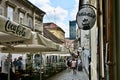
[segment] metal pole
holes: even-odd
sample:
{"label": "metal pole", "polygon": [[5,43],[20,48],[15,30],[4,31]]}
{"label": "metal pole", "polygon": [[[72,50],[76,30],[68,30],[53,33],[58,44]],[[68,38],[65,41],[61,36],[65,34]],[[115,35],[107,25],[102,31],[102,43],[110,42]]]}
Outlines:
{"label": "metal pole", "polygon": [[83,5],[83,0],[79,0],[79,5],[78,12],[80,10],[82,5]]}
{"label": "metal pole", "polygon": [[11,68],[10,64],[11,66],[10,62],[11,64],[10,59],[10,52],[8,55],[8,80],[10,80],[10,66]]}
{"label": "metal pole", "polygon": [[89,80],[91,80],[91,30],[89,30],[89,45],[90,49],[89,47],[90,52],[89,57]]}
{"label": "metal pole", "polygon": [[[104,78],[104,52],[102,51],[104,51],[103,38],[103,15],[102,14],[98,16],[100,16],[100,34],[99,32],[100,36],[99,35],[100,39],[100,61],[101,75],[101,80]],[[102,13],[102,0],[100,0],[99,4],[100,2],[100,10]]]}
{"label": "metal pole", "polygon": [[42,53],[40,53],[40,80],[42,80]]}

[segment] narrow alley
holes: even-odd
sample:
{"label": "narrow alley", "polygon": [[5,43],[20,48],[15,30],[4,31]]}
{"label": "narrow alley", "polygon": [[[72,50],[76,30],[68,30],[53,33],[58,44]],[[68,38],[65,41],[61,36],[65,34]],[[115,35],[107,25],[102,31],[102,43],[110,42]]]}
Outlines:
{"label": "narrow alley", "polygon": [[57,74],[52,77],[51,77],[48,79],[46,80],[89,80],[88,76],[85,71],[77,71],[77,74],[73,74],[72,70],[68,71],[67,69]]}
{"label": "narrow alley", "polygon": [[[0,80],[120,80],[120,0],[0,0]],[[75,69],[80,70],[74,73]],[[66,69],[70,67],[70,70]]]}

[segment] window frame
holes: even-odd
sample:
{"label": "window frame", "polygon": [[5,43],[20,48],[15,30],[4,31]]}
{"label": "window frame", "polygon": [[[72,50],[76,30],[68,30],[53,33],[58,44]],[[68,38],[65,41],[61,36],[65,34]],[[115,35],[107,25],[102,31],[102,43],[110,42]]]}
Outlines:
{"label": "window frame", "polygon": [[[20,11],[19,12],[19,24],[23,25],[25,20],[25,13],[24,13]],[[22,18],[22,22],[21,20]]]}
{"label": "window frame", "polygon": [[[13,16],[14,12],[14,8],[13,7],[8,5],[7,8],[7,19],[11,20],[12,22],[13,20],[13,18],[14,14]],[[11,12],[12,9],[12,14]],[[9,13],[9,11],[10,11],[10,12]]]}
{"label": "window frame", "polygon": [[28,15],[27,20],[28,27],[32,28],[33,26],[33,18],[32,17]]}

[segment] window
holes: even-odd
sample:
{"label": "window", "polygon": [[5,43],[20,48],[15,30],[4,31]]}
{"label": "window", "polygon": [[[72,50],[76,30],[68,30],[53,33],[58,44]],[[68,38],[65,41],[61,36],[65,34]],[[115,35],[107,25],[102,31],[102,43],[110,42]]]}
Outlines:
{"label": "window", "polygon": [[4,16],[4,8],[0,7],[0,15]]}
{"label": "window", "polygon": [[13,8],[9,6],[8,5],[7,12],[7,18],[12,21],[13,21]]}
{"label": "window", "polygon": [[19,24],[23,24],[24,22],[24,13],[20,12],[19,15]]}
{"label": "window", "polygon": [[32,17],[28,16],[28,27],[31,27],[32,29]]}
{"label": "window", "polygon": [[35,21],[36,24],[41,24],[42,21],[41,20],[36,18]]}
{"label": "window", "polygon": [[35,29],[40,31],[43,30],[42,23],[39,19],[35,19]]}

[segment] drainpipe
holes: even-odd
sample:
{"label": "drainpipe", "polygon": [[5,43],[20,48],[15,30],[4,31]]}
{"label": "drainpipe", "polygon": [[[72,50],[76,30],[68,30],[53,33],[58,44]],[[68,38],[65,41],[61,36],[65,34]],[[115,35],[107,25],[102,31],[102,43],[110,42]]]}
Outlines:
{"label": "drainpipe", "polygon": [[[99,35],[100,39],[100,60],[101,58],[100,62],[101,66],[100,65],[101,69],[101,80],[105,79],[104,78],[104,59],[103,46],[104,48],[103,43],[103,15],[101,13],[100,18],[100,27],[99,25],[100,29],[100,37]],[[100,10],[102,13],[102,0],[100,0]]]}
{"label": "drainpipe", "polygon": [[102,2],[103,4],[102,0],[97,0],[97,10],[98,8],[97,15],[97,23],[99,31],[98,33],[99,37],[97,38],[99,39],[98,42],[99,47],[98,45],[99,51],[98,50],[99,53],[99,80],[104,80],[104,56],[103,49],[104,51],[103,46],[104,48],[103,43],[103,21],[102,8]]}

